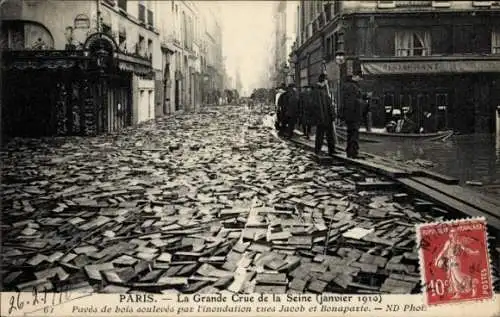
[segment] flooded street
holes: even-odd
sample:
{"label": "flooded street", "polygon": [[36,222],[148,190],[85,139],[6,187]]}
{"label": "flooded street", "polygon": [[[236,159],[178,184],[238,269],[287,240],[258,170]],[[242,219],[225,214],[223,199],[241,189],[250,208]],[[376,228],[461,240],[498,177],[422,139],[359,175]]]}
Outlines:
{"label": "flooded street", "polygon": [[[413,161],[413,162],[422,160],[432,162],[428,167],[433,171],[458,178],[462,184],[489,195],[500,197],[500,133],[496,134],[455,135],[444,142],[440,141],[434,142],[422,142],[408,141],[404,142],[364,143],[361,144],[362,151],[364,151],[396,160],[402,162]],[[482,183],[482,186],[465,185],[469,181]]]}

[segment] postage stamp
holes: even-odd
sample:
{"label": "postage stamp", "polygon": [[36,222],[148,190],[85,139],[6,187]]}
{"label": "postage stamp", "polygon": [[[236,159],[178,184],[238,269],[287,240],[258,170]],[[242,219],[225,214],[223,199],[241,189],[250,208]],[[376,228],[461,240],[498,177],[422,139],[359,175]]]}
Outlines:
{"label": "postage stamp", "polygon": [[418,225],[416,229],[420,260],[420,270],[423,287],[423,291],[427,305],[434,305],[464,302],[469,301],[480,301],[492,299],[494,293],[492,283],[489,252],[488,251],[487,227],[485,218],[472,218],[447,222],[431,223]]}

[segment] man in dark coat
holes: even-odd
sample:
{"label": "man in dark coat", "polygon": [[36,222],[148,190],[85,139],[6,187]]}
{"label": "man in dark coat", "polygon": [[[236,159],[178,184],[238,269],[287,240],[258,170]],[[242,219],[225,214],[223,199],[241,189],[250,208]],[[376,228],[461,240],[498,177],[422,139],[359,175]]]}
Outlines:
{"label": "man in dark coat", "polygon": [[283,132],[285,136],[291,138],[293,135],[294,128],[298,120],[299,108],[299,96],[294,83],[288,85],[288,89],[284,94],[284,128]]}
{"label": "man in dark coat", "polygon": [[311,86],[306,85],[300,94],[299,99],[299,105],[300,119],[303,130],[304,136],[308,139],[311,131],[312,117],[313,108],[312,110],[313,105],[311,101]]}
{"label": "man in dark coat", "polygon": [[361,80],[361,74],[358,72],[348,78],[343,87],[343,111],[344,117],[347,127],[347,142],[346,153],[348,158],[355,158],[358,156],[359,146],[359,130],[363,115],[363,109],[364,102],[362,93],[358,82]]}
{"label": "man in dark coat", "polygon": [[316,128],[315,153],[319,156],[323,144],[325,135],[328,146],[328,153],[331,157],[335,152],[335,142],[333,134],[333,121],[335,118],[335,114],[332,105],[332,101],[327,90],[327,80],[325,74],[320,74],[317,85],[313,88],[311,100],[314,106],[314,116]]}
{"label": "man in dark coat", "polygon": [[279,131],[281,134],[284,130],[285,126],[285,114],[286,96],[285,91],[286,93],[286,88],[284,84],[283,84],[277,89],[276,98],[276,112],[277,116],[276,127]]}

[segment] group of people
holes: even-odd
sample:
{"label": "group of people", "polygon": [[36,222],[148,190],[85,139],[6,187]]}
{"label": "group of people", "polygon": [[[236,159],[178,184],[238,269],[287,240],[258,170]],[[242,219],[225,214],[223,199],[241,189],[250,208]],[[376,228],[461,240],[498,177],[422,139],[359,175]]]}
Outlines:
{"label": "group of people", "polygon": [[[297,125],[300,125],[306,138],[308,139],[314,126],[316,130],[315,141],[315,153],[319,155],[326,137],[328,148],[328,155],[333,156],[336,152],[336,139],[334,122],[338,116],[337,109],[330,91],[326,75],[321,74],[316,85],[310,86],[311,85],[304,86],[300,93],[294,84],[289,84],[287,88],[283,83],[278,89],[275,100],[277,111],[276,127],[282,136],[289,138],[293,136],[294,130]],[[356,73],[349,77],[343,87],[342,95],[343,97],[342,104],[341,119],[346,123],[347,129],[347,140],[346,153],[348,157],[353,158],[358,157],[359,147],[359,136],[358,132],[363,115],[363,107],[365,103],[361,90],[358,83],[361,78],[361,73]]]}

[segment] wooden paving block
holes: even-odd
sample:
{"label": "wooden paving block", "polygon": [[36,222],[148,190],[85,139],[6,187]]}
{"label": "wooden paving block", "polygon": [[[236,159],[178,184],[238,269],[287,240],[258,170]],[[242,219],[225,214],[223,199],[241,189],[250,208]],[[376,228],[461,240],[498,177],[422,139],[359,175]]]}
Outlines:
{"label": "wooden paving block", "polygon": [[356,185],[356,190],[360,191],[383,190],[396,190],[402,186],[396,182],[386,181],[379,181],[377,182],[356,182],[355,187]]}
{"label": "wooden paving block", "polygon": [[257,275],[256,280],[257,284],[276,285],[286,285],[288,284],[288,280],[285,273],[261,273]]}
{"label": "wooden paving block", "polygon": [[325,289],[328,284],[327,282],[321,280],[314,278],[316,279],[312,279],[309,283],[307,289],[312,292],[321,294],[322,293],[323,293]]}

